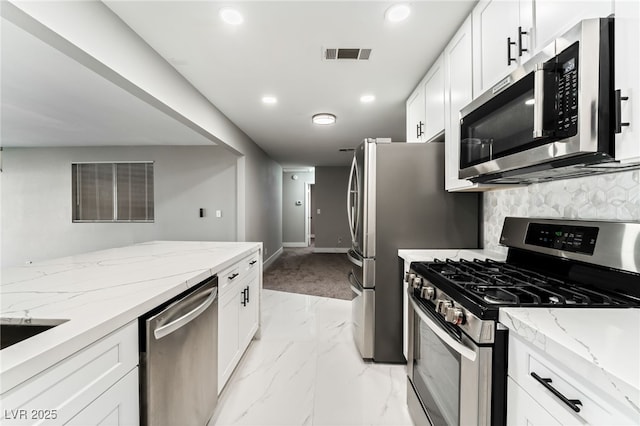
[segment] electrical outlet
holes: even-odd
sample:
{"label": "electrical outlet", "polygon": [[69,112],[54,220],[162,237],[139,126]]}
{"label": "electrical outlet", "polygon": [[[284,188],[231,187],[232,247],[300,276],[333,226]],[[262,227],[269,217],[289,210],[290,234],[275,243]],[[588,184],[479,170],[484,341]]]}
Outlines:
{"label": "electrical outlet", "polygon": [[338,244],[340,244],[342,243],[342,237],[338,237],[338,242],[337,240]]}

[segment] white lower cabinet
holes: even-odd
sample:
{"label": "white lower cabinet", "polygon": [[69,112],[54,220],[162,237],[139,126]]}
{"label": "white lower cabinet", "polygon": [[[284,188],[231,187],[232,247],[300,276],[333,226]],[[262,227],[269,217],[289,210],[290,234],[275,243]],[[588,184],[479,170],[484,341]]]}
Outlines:
{"label": "white lower cabinet", "polygon": [[510,376],[507,384],[508,388],[509,408],[507,412],[507,425],[521,425],[542,426],[561,425],[558,421],[544,408],[517,384]]}
{"label": "white lower cabinet", "polygon": [[[507,413],[508,424],[529,425],[543,424],[582,425],[592,424],[607,425],[637,425],[637,413],[626,411],[597,385],[590,376],[573,371],[571,367],[551,358],[533,346],[517,337],[510,335],[509,340]],[[594,376],[598,374],[599,368],[593,365]]]}
{"label": "white lower cabinet", "polygon": [[120,424],[135,425],[139,424],[138,411],[138,322],[135,320],[14,388],[4,393],[1,398],[2,414],[1,421],[2,425],[71,424],[93,425],[104,424]]}
{"label": "white lower cabinet", "polygon": [[72,426],[98,425],[102,426],[121,425],[137,425],[139,422],[138,385],[139,369],[135,368],[74,417],[65,425]]}
{"label": "white lower cabinet", "polygon": [[220,290],[218,317],[218,392],[220,393],[259,328],[261,277],[262,265],[257,252],[219,273],[219,279],[224,285]]}

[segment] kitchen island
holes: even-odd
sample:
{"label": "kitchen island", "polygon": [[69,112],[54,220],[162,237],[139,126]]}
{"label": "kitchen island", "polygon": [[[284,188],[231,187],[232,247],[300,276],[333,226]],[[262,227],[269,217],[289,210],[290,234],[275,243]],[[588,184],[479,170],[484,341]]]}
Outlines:
{"label": "kitchen island", "polygon": [[[7,411],[18,407],[9,406],[13,394],[31,383],[32,379],[51,367],[57,366],[80,351],[116,332],[137,335],[137,318],[213,275],[224,273],[252,254],[259,260],[262,248],[261,243],[227,242],[197,242],[156,241],[39,262],[24,266],[3,269],[0,290],[0,315],[3,324],[29,323],[35,320],[63,320],[60,325],[4,349],[0,353],[0,396],[4,410],[3,417],[7,416]],[[220,292],[224,292],[225,280],[220,278]],[[42,405],[36,408],[46,410],[56,408]],[[260,262],[256,263],[257,271],[262,271]],[[22,413],[8,413],[16,417]],[[261,277],[258,282],[261,289]],[[136,329],[134,333],[126,331]]]}

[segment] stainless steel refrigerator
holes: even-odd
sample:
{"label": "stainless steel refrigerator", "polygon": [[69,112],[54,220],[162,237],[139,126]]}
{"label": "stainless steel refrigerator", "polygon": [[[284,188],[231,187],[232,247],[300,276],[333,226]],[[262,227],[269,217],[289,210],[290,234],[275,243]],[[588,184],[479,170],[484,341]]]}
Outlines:
{"label": "stainless steel refrigerator", "polygon": [[349,179],[347,197],[347,212],[352,241],[348,256],[352,264],[349,280],[354,296],[352,303],[352,314],[354,338],[363,358],[378,362],[397,363],[405,362],[402,347],[403,332],[402,327],[402,267],[396,252],[401,248],[478,248],[480,240],[481,195],[477,193],[449,193],[444,190],[444,143],[404,143],[367,139],[355,151]]}

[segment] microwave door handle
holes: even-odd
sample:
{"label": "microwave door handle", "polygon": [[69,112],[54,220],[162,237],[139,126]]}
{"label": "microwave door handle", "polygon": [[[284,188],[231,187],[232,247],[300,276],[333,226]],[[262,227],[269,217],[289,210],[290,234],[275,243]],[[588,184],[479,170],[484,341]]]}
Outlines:
{"label": "microwave door handle", "polygon": [[545,76],[545,71],[543,68],[543,64],[537,64],[534,71],[534,116],[533,137],[536,139],[544,137],[544,98]]}
{"label": "microwave door handle", "polygon": [[459,342],[452,337],[438,325],[425,314],[412,297],[409,298],[414,311],[418,316],[422,322],[426,324],[434,334],[435,334],[449,347],[462,356],[468,359],[472,362],[475,362],[476,358],[476,352],[472,349]]}

